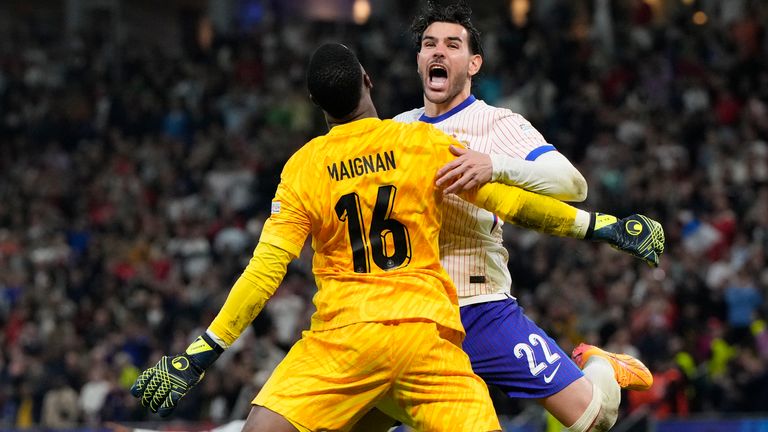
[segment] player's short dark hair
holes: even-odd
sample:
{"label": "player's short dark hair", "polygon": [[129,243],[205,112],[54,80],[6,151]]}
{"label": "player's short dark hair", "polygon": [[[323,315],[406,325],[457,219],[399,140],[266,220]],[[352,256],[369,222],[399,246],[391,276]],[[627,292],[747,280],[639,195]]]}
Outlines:
{"label": "player's short dark hair", "polygon": [[307,75],[308,90],[314,101],[322,109],[335,118],[342,118],[348,115],[358,106],[360,100],[363,76],[360,63],[354,53],[345,46],[337,43],[320,45],[310,59]]}
{"label": "player's short dark hair", "polygon": [[436,22],[442,22],[455,23],[464,27],[467,31],[469,35],[469,47],[472,54],[476,54],[483,55],[483,51],[481,37],[479,30],[474,26],[471,20],[472,9],[462,0],[445,6],[441,6],[430,0],[422,10],[420,14],[415,17],[410,28],[416,48],[420,50],[423,35],[428,26]]}

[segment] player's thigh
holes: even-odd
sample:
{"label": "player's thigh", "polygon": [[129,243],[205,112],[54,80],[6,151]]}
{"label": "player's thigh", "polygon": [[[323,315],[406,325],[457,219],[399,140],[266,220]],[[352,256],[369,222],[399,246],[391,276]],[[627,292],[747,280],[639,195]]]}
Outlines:
{"label": "player's thigh", "polygon": [[412,338],[412,343],[401,347],[402,354],[395,357],[402,359],[410,359],[397,367],[398,376],[393,388],[392,397],[384,399],[377,405],[383,412],[421,431],[490,431],[501,430],[486,384],[472,371],[469,359],[460,347],[461,335],[456,332],[441,328],[433,323],[412,323],[413,331],[417,332],[418,337]]}
{"label": "player's thigh", "polygon": [[473,370],[489,384],[497,386],[510,397],[539,399],[554,395],[564,389],[583,376],[582,371],[546,332],[529,319],[514,299],[504,300],[465,306],[461,308],[461,317],[467,334],[462,346],[471,359]]}
{"label": "player's thigh", "polygon": [[300,425],[310,430],[346,430],[360,419],[390,387],[392,372],[388,360],[388,351],[391,344],[391,329],[384,325],[373,323],[361,323],[338,329],[319,332],[307,331],[292,348],[270,377],[252,403],[262,406],[281,415],[295,425]]}
{"label": "player's thigh", "polygon": [[272,432],[311,432],[310,430],[300,425],[291,423],[290,421],[279,414],[264,407],[258,406],[253,406],[249,414],[243,427],[242,432],[263,432],[267,431]]}
{"label": "player's thigh", "polygon": [[560,391],[552,395],[539,400],[542,406],[555,417],[558,421],[564,425],[569,426],[577,421],[587,409],[593,397],[593,384],[585,377],[581,377]]}

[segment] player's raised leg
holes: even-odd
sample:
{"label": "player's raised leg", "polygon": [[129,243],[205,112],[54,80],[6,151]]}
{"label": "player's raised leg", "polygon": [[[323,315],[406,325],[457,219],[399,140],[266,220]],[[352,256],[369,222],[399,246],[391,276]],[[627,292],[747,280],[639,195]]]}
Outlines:
{"label": "player's raised leg", "polygon": [[580,368],[585,369],[589,363],[591,359],[603,359],[609,363],[613,370],[616,381],[621,388],[631,390],[648,390],[651,386],[653,382],[653,376],[646,366],[639,360],[627,354],[618,354],[605,351],[595,346],[582,343],[573,350],[572,357],[574,361]]}
{"label": "player's raised leg", "polygon": [[[569,424],[568,432],[603,432],[608,430],[616,423],[621,394],[620,389],[647,390],[652,384],[652,374],[640,361],[629,355],[610,353],[592,345],[580,344],[572,353],[572,359],[583,370],[585,378],[579,380],[563,390],[543,400],[542,404],[559,420],[565,424]],[[589,391],[585,388],[577,389],[576,385],[581,381],[587,381],[592,387],[590,402],[585,409],[583,395]],[[582,412],[581,416],[571,424],[573,412]],[[578,404],[582,405],[576,411],[572,408]]]}
{"label": "player's raised leg", "polygon": [[488,383],[496,386],[513,398],[532,398],[537,400],[572,432],[605,431],[616,422],[621,393],[610,364],[597,357],[582,371],[544,330],[527,318],[514,298],[506,300],[474,304],[462,307],[462,319],[467,335],[462,346],[471,358],[473,370]]}
{"label": "player's raised leg", "polygon": [[560,422],[564,425],[572,425],[576,423],[589,406],[593,398],[593,385],[587,378],[582,376],[558,392],[552,395],[538,400],[542,406]]}
{"label": "player's raised leg", "polygon": [[578,379],[562,390],[538,401],[561,423],[568,426],[566,431],[573,432],[604,432],[609,430],[615,423],[618,417],[618,409],[621,398],[620,389],[613,376],[613,371],[607,362],[601,360],[591,362],[589,366],[583,370],[585,376]]}

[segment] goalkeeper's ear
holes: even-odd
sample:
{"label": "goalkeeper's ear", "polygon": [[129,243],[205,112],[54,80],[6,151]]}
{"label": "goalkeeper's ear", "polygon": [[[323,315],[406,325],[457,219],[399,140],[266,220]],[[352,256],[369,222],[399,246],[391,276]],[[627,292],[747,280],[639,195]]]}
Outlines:
{"label": "goalkeeper's ear", "polygon": [[363,70],[363,83],[364,87],[368,89],[369,91],[373,89],[373,84],[372,80],[368,74],[366,73],[364,69]]}

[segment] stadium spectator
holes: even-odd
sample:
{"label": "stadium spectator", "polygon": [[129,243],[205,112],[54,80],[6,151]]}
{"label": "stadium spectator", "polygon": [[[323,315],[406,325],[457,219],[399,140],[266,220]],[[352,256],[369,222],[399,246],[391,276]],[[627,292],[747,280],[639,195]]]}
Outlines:
{"label": "stadium spectator", "polygon": [[[265,2],[265,13],[280,19],[266,20],[255,34],[232,35],[215,40],[207,54],[171,52],[133,40],[124,41],[118,58],[96,38],[76,36],[73,44],[64,44],[63,30],[0,17],[0,244],[0,428],[42,427],[43,397],[52,388],[46,370],[68,354],[69,384],[81,397],[92,367],[114,370],[127,354],[126,377],[163,352],[177,352],[212,316],[245,261],[267,212],[282,164],[297,147],[326,127],[307,102],[301,83],[306,48],[328,37],[349,42],[373,75],[377,102],[385,118],[420,104],[419,86],[404,83],[412,75],[411,52],[403,30],[414,10],[408,8],[362,27],[295,22],[276,2]],[[709,20],[701,25],[692,23],[694,8],[681,2],[610,2],[610,15],[590,2],[534,1],[526,24],[511,24],[506,10],[481,25],[497,51],[476,84],[480,97],[528,114],[535,127],[576,164],[591,186],[586,206],[622,214],[640,208],[665,223],[668,245],[660,269],[650,270],[588,244],[518,232],[507,241],[516,294],[530,316],[565,348],[586,338],[589,343],[633,345],[655,373],[664,373],[677,353],[665,348],[676,335],[693,363],[683,380],[691,414],[717,410],[727,398],[729,411],[748,411],[765,398],[768,386],[759,385],[768,353],[765,321],[768,311],[768,66],[768,4],[751,0],[740,2],[697,2]],[[747,305],[754,311],[740,344],[733,344],[725,288],[743,270],[762,299]],[[111,388],[100,411],[81,410],[77,422],[148,419],[127,394],[124,377],[107,375]],[[291,267],[292,291],[308,309],[314,289],[306,256]],[[223,385],[205,391],[224,402],[224,411],[237,418],[232,389]],[[178,331],[170,347],[154,336],[157,329],[172,325]],[[190,409],[176,414],[179,419],[207,420],[211,411]],[[552,294],[572,289],[567,301],[551,302]],[[245,386],[250,371],[236,374],[239,388]],[[254,338],[243,351],[259,351]],[[257,366],[252,373],[263,375],[269,366]],[[541,91],[537,100],[519,97]],[[305,323],[310,309],[295,318]],[[614,56],[605,41],[614,38]]]}

